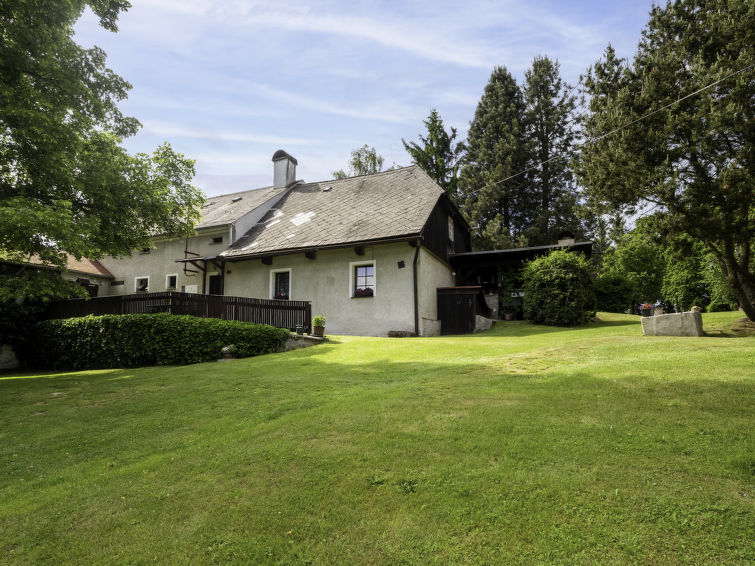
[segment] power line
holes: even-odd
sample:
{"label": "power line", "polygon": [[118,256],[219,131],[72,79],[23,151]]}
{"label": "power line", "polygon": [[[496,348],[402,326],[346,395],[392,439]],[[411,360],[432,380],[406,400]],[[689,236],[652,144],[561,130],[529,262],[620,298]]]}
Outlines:
{"label": "power line", "polygon": [[[580,145],[574,147],[576,151],[588,145],[595,143],[648,118],[662,111],[704,91],[734,76],[747,71],[755,67],[754,63],[747,67],[731,73],[726,76],[676,100],[671,102],[636,119],[620,126],[606,133],[587,141]],[[545,164],[557,158],[566,156],[564,154],[557,154],[549,158],[514,174],[493,183],[493,185],[500,184],[536,169]],[[584,110],[575,120],[584,115],[588,110]]]}

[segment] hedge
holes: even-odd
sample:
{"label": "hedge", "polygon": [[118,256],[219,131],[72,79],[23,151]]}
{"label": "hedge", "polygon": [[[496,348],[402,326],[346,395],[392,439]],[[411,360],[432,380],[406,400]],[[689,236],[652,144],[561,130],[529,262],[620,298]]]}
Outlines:
{"label": "hedge", "polygon": [[545,256],[539,257],[527,263],[523,271],[524,309],[525,318],[536,323],[557,326],[567,326],[587,323],[595,307],[595,299],[590,266],[586,258],[580,254],[557,250]]}
{"label": "hedge", "polygon": [[223,346],[235,344],[237,357],[248,357],[278,351],[289,335],[288,330],[263,325],[217,319],[160,313],[151,314],[89,316],[77,318],[43,321],[35,326],[33,357],[27,361],[35,367],[63,369],[86,369],[196,363],[220,359]]}

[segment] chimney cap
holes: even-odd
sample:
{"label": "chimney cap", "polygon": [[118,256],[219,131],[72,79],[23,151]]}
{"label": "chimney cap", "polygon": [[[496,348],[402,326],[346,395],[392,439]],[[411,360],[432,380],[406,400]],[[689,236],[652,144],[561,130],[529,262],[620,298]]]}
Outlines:
{"label": "chimney cap", "polygon": [[281,149],[274,153],[272,160],[273,162],[278,161],[283,159],[287,159],[291,161],[294,165],[298,165],[297,160],[292,156],[283,150]]}

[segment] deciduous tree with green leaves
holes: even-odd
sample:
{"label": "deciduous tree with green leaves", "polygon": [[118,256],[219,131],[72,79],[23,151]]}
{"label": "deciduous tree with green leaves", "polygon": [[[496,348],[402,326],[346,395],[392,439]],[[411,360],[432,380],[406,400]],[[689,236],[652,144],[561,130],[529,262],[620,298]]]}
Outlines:
{"label": "deciduous tree with green leaves", "polygon": [[755,275],[752,258],[755,241],[755,95],[755,4],[747,0],[677,0],[653,8],[633,62],[624,61],[609,46],[603,58],[591,67],[584,82],[592,110],[586,121],[586,141],[577,164],[579,179],[593,201],[608,210],[629,212],[651,206],[662,212],[669,234],[687,234],[704,245],[716,260],[749,319],[755,321]]}
{"label": "deciduous tree with green leaves", "polygon": [[342,179],[355,176],[373,174],[382,171],[384,162],[384,158],[377,154],[376,148],[366,145],[352,150],[349,165],[349,172],[347,173],[342,169],[332,173],[335,179]]}
{"label": "deciduous tree with green leaves", "polygon": [[[191,234],[199,217],[204,197],[191,183],[194,172],[194,162],[175,152],[166,143],[150,154],[128,154],[120,145],[122,138],[135,134],[140,126],[136,119],[121,115],[116,103],[125,98],[131,85],[106,67],[106,54],[97,47],[86,49],[73,42],[73,26],[88,5],[99,18],[102,27],[115,33],[117,16],[131,5],[121,0],[70,0],[63,2],[38,2],[30,0],[9,0],[0,5],[0,220],[0,260],[22,264],[35,255],[45,266],[62,269],[66,266],[65,252],[94,259],[107,255],[129,255],[133,250],[148,246],[155,235],[180,236]],[[0,294],[34,293],[34,274],[22,273],[0,278]]]}
{"label": "deciduous tree with green leaves", "polygon": [[406,150],[412,158],[412,161],[425,171],[453,200],[457,201],[458,193],[458,175],[462,157],[465,147],[462,142],[453,143],[457,136],[456,128],[451,128],[450,135],[446,130],[442,120],[437,110],[433,109],[424,124],[427,129],[427,137],[420,135],[420,143],[402,141]]}

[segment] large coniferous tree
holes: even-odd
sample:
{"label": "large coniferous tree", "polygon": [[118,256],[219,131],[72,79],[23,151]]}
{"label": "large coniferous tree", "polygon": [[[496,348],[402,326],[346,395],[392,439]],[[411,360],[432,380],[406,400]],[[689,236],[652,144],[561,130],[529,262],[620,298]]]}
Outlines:
{"label": "large coniferous tree", "polygon": [[450,134],[446,131],[442,120],[437,110],[433,109],[427,119],[423,121],[427,130],[427,137],[420,136],[420,143],[401,141],[413,162],[423,169],[456,203],[458,199],[458,175],[461,163],[461,159],[465,146],[462,142],[453,143],[457,136],[457,131],[452,126]]}
{"label": "large coniferous tree", "polygon": [[524,120],[525,105],[522,93],[514,78],[505,67],[495,67],[477,108],[468,133],[467,151],[460,177],[460,191],[459,200],[463,210],[474,229],[473,244],[479,249],[501,248],[510,247],[520,233],[520,204],[522,200],[523,178],[507,179],[526,168],[527,152],[525,141]]}
{"label": "large coniferous tree", "polygon": [[560,77],[559,64],[546,56],[539,56],[534,59],[531,69],[526,72],[523,92],[526,105],[525,118],[525,130],[530,156],[530,162],[526,176],[527,189],[520,204],[523,224],[522,228],[529,245],[553,244],[561,230],[568,229],[576,233],[582,232],[576,213],[578,198],[577,187],[569,164],[573,157],[576,132],[573,118],[576,105],[576,97],[571,94],[572,88]]}
{"label": "large coniferous tree", "polygon": [[749,320],[755,320],[755,189],[755,82],[753,65],[755,61],[755,3],[747,0],[676,0],[663,7],[653,7],[633,62],[629,64],[608,48],[603,59],[593,65],[585,82],[592,112],[586,122],[587,143],[582,150],[578,164],[579,183],[587,188],[590,199],[607,210],[630,212],[648,206],[662,212],[666,231],[673,235],[687,234],[704,245],[715,258]]}

